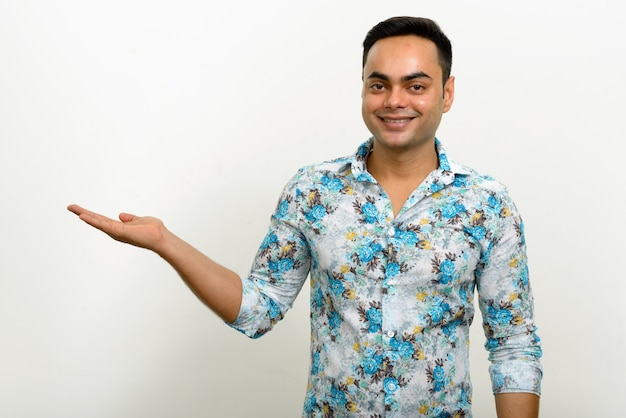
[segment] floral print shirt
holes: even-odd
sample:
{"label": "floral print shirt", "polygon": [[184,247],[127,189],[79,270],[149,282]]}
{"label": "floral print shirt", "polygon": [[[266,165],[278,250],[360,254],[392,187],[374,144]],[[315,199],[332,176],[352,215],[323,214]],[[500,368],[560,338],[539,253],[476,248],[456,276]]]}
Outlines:
{"label": "floral print shirt", "polygon": [[503,184],[449,160],[439,140],[434,140],[440,164],[411,195],[395,218],[389,197],[366,169],[366,160],[373,147],[372,139],[361,145],[355,155],[300,169],[285,187],[248,277],[243,278],[243,301],[238,318],[230,325],[254,339],[266,333],[286,314],[309,275],[310,279],[310,322],[311,328],[310,371],[303,411],[304,417],[471,417],[471,386],[469,374],[469,328],[474,315],[474,294],[476,289],[489,355],[493,393],[528,392],[539,394],[542,371],[540,363],[541,349],[533,318],[533,301],[529,281],[522,219]]}

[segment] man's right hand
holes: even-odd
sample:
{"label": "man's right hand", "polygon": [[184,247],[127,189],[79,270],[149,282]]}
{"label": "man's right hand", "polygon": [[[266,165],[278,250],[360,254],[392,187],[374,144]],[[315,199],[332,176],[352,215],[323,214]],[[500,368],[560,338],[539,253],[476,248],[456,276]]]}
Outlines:
{"label": "man's right hand", "polygon": [[152,250],[158,253],[162,245],[165,232],[165,227],[162,221],[153,217],[141,217],[126,213],[120,213],[118,221],[88,210],[72,203],[67,209],[77,215],[81,220],[95,228],[105,233],[117,241]]}
{"label": "man's right hand", "polygon": [[77,215],[82,221],[103,232],[118,241],[154,251],[173,267],[198,298],[223,319],[228,322],[234,321],[237,317],[242,299],[242,285],[239,276],[234,272],[218,264],[184,241],[169,231],[159,219],[152,217],[140,217],[126,213],[121,213],[118,221],[88,210],[74,204],[67,209]]}

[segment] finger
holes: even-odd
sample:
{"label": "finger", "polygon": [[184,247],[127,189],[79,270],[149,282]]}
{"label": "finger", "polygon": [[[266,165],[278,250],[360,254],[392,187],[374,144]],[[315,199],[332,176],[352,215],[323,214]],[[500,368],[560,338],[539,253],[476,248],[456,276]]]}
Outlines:
{"label": "finger", "polygon": [[116,221],[101,215],[88,211],[84,211],[86,212],[82,212],[78,215],[80,219],[91,226],[96,228],[108,234],[112,233],[114,230]]}
{"label": "finger", "polygon": [[103,217],[103,215],[101,215],[95,212],[93,212],[73,203],[72,205],[67,206],[67,209],[75,214],[81,216],[79,215],[85,214],[94,217]]}
{"label": "finger", "polygon": [[68,210],[77,215],[83,221],[89,225],[106,233],[112,236],[116,236],[120,233],[119,228],[120,222],[114,220],[94,212],[93,212],[74,204],[68,206]]}
{"label": "finger", "polygon": [[71,212],[77,215],[78,215],[86,210],[85,209],[76,204],[72,204],[66,207]]}
{"label": "finger", "polygon": [[138,217],[132,214],[126,213],[122,212],[124,213],[120,213],[118,217],[119,217],[120,221],[121,221],[124,223],[130,222],[134,220],[138,219]]}
{"label": "finger", "polygon": [[69,210],[79,216],[82,220],[86,220],[87,218],[91,218],[107,222],[117,222],[112,219],[98,213],[88,210],[77,205],[73,203],[73,205],[68,206],[68,210]]}
{"label": "finger", "polygon": [[94,216],[84,213],[78,216],[82,221],[106,234],[115,240],[127,243],[129,242],[126,236],[126,226],[121,222],[99,215]]}

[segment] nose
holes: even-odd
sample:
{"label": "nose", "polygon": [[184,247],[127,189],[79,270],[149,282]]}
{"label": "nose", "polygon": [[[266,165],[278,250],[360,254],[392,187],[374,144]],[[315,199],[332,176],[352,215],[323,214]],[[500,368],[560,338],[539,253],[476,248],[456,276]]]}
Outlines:
{"label": "nose", "polygon": [[392,87],[389,91],[385,101],[385,107],[393,109],[399,108],[403,108],[407,106],[407,92],[403,88],[397,87]]}

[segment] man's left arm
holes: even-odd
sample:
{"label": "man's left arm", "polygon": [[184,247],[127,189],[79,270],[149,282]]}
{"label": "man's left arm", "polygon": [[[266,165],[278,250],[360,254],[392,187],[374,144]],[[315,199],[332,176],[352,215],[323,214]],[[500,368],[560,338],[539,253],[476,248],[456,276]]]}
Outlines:
{"label": "man's left arm", "polygon": [[480,266],[476,272],[480,306],[489,355],[492,386],[499,418],[528,417],[537,417],[541,390],[542,369],[540,359],[542,352],[539,338],[535,332],[533,298],[529,280],[527,264],[523,223],[515,206],[505,190],[495,194],[490,202],[493,211],[486,218],[487,237]]}

